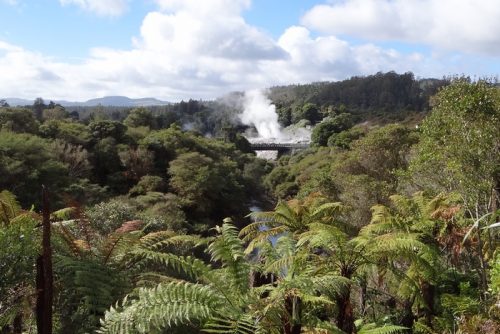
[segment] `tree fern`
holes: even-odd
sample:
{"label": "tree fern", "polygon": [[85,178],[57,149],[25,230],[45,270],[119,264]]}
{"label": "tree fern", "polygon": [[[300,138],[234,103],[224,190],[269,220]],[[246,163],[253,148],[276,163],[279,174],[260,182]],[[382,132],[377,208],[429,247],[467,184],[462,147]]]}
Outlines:
{"label": "tree fern", "polygon": [[215,314],[214,310],[222,309],[224,302],[223,297],[216,293],[208,286],[186,282],[173,282],[166,284],[160,284],[154,288],[141,288],[133,298],[127,298],[120,304],[106,312],[101,328],[97,333],[152,333],[160,329],[184,323],[202,322]]}

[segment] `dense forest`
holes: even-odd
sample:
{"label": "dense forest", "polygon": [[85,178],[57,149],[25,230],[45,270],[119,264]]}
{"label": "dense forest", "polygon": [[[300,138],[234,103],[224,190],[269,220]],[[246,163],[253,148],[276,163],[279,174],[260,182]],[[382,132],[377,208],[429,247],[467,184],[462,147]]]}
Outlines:
{"label": "dense forest", "polygon": [[28,107],[12,107],[0,102],[0,333],[6,333],[342,333],[377,334],[394,333],[498,333],[500,329],[500,208],[500,89],[488,80],[452,79],[415,79],[413,74],[386,73],[340,81],[269,88],[281,125],[313,125],[311,148],[270,161],[257,158],[243,134],[247,127],[239,123],[242,93],[234,93],[214,101],[188,101],[162,106],[131,109],[106,107],[68,108],[38,99]]}

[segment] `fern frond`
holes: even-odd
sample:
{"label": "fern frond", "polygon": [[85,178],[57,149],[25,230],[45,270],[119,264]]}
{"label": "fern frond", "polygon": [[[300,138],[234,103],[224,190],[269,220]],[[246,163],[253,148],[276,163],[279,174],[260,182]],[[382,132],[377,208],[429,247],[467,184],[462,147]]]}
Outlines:
{"label": "fern frond", "polygon": [[103,314],[105,310],[121,296],[121,292],[127,288],[128,284],[126,276],[115,269],[94,260],[82,259],[76,259],[68,257],[59,256],[54,263],[58,274],[58,280],[62,282],[69,293],[75,295],[77,299],[77,303],[85,305],[87,311],[93,314]]}
{"label": "fern frond", "polygon": [[301,234],[297,243],[297,248],[307,244],[309,248],[324,248],[331,249],[336,247],[340,242],[344,242],[344,240],[347,240],[347,235],[337,227],[333,225],[326,224],[320,223],[313,223],[309,225],[309,230]]}
{"label": "fern frond", "polygon": [[342,204],[341,202],[328,202],[330,203],[325,203],[313,209],[313,210],[310,215],[313,219],[325,217],[325,216],[330,217],[334,217],[342,212],[345,208]]}
{"label": "fern frond", "polygon": [[219,229],[221,234],[208,246],[208,250],[211,255],[213,261],[220,261],[223,267],[228,269],[228,271],[233,279],[229,280],[235,284],[239,291],[246,291],[249,287],[249,282],[250,266],[246,259],[242,241],[238,236],[238,231],[236,227],[229,223],[224,223]]}
{"label": "fern frond", "polygon": [[193,279],[203,279],[211,271],[211,267],[199,259],[189,256],[185,257],[167,253],[162,253],[140,248],[135,250],[131,254],[131,260],[138,263],[138,265],[144,265],[151,263],[161,264],[173,269],[180,273],[186,274]]}
{"label": "fern frond", "polygon": [[83,255],[82,252],[85,248],[80,247],[77,243],[78,238],[63,224],[60,222],[53,226],[57,227],[53,230],[57,233],[57,235],[61,237],[64,242],[65,245],[71,254],[76,257],[80,257]]}
{"label": "fern frond", "polygon": [[72,218],[77,211],[77,207],[68,207],[52,212],[51,217],[52,220],[57,221],[62,221],[72,219]]}
{"label": "fern frond", "polygon": [[348,278],[336,275],[324,275],[322,276],[312,277],[311,279],[313,284],[313,288],[317,291],[324,295],[331,296],[339,296],[344,294],[348,291],[352,283],[352,281]]}
{"label": "fern frond", "polygon": [[264,273],[272,273],[278,275],[282,275],[292,265],[295,259],[293,255],[289,255],[291,256],[284,256],[266,265],[264,269]]}
{"label": "fern frond", "polygon": [[315,320],[310,320],[306,323],[308,324],[303,329],[304,334],[346,334],[346,333],[330,322],[326,321],[321,321],[317,319],[313,319]]}
{"label": "fern frond", "polygon": [[359,329],[358,334],[393,334],[404,333],[408,329],[405,327],[393,325],[385,325],[381,327],[377,327],[373,328],[373,324],[368,324],[366,325],[365,325]]}
{"label": "fern frond", "polygon": [[[260,221],[258,220],[251,223],[244,227],[240,230],[239,237],[245,242],[246,242],[252,239],[258,234],[262,231],[263,231],[270,228],[266,221]],[[249,215],[251,218],[254,213],[253,213]]]}
{"label": "fern frond", "polygon": [[224,300],[219,294],[215,293],[207,286],[185,282],[174,282],[166,284],[160,284],[153,289],[141,288],[137,294],[137,299],[130,300],[126,298],[121,305],[107,311],[104,318],[101,322],[102,326],[98,333],[149,333],[181,324],[203,322],[215,314],[215,310],[221,310],[224,305]]}
{"label": "fern frond", "polygon": [[334,305],[335,303],[331,300],[328,298],[324,296],[318,296],[310,294],[305,293],[301,291],[298,291],[297,295],[303,303],[308,304],[312,307],[313,306],[319,306],[324,307],[328,305]]}
{"label": "fern frond", "polygon": [[427,246],[419,240],[419,234],[412,234],[400,233],[396,232],[382,235],[374,238],[373,242],[375,246],[372,250],[372,252],[383,253],[390,253],[396,255],[409,254],[416,253],[421,250],[427,248]]}
{"label": "fern frond", "polygon": [[436,332],[429,327],[419,321],[415,321],[417,322],[414,322],[413,329],[414,333],[419,334],[437,334]]}
{"label": "fern frond", "polygon": [[125,256],[127,252],[135,246],[138,242],[138,237],[131,233],[112,233],[105,238],[99,248],[100,256],[102,257],[105,264],[112,259],[116,257],[121,257]]}
{"label": "fern frond", "polygon": [[289,223],[292,220],[291,217],[285,216],[283,213],[271,211],[269,212],[254,212],[249,215],[250,217],[260,224],[269,226],[284,225],[290,227],[294,224]]}
{"label": "fern frond", "polygon": [[11,219],[18,215],[22,209],[16,199],[15,195],[8,191],[4,190],[4,191],[0,192],[0,223],[9,224]]}
{"label": "fern frond", "polygon": [[243,314],[234,319],[224,315],[220,315],[210,318],[208,322],[203,327],[202,331],[208,333],[235,334],[253,334],[259,331],[256,320],[252,316],[247,314]]}
{"label": "fern frond", "polygon": [[283,226],[276,226],[278,227],[274,227],[264,230],[260,231],[259,233],[252,238],[247,247],[245,250],[245,254],[249,254],[253,252],[260,245],[264,242],[268,241],[271,238],[276,237],[286,232],[287,228]]}
{"label": "fern frond", "polygon": [[150,233],[142,237],[140,241],[142,247],[150,250],[159,250],[163,248],[172,246],[179,247],[184,246],[187,248],[192,248],[197,246],[206,244],[209,240],[196,235],[178,234],[174,231],[170,231],[162,231]]}

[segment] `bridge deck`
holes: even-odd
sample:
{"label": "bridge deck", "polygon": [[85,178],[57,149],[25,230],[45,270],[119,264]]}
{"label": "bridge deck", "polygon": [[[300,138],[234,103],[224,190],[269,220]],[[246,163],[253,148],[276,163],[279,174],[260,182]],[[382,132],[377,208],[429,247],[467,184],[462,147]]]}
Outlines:
{"label": "bridge deck", "polygon": [[305,149],[309,147],[309,143],[251,143],[251,146],[253,150],[264,151],[268,150],[271,151],[283,151],[299,149]]}

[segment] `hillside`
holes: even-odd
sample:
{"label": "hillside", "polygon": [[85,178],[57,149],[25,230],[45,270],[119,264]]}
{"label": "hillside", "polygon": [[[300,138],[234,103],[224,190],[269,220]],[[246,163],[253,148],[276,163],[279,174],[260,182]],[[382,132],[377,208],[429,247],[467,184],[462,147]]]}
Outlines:
{"label": "hillside", "polygon": [[[382,123],[401,121],[412,114],[427,111],[429,107],[429,98],[436,93],[442,87],[448,84],[450,80],[429,78],[425,79],[416,79],[411,72],[400,74],[394,72],[378,73],[374,75],[364,76],[356,76],[346,80],[335,82],[322,82],[300,85],[275,86],[269,89],[269,96],[276,105],[281,121],[285,126],[301,119],[304,113],[313,123],[332,113],[347,112],[356,116],[357,121],[362,122],[369,120],[375,120]],[[317,107],[316,116],[315,110],[310,107]],[[303,110],[306,106],[310,111]]]}

